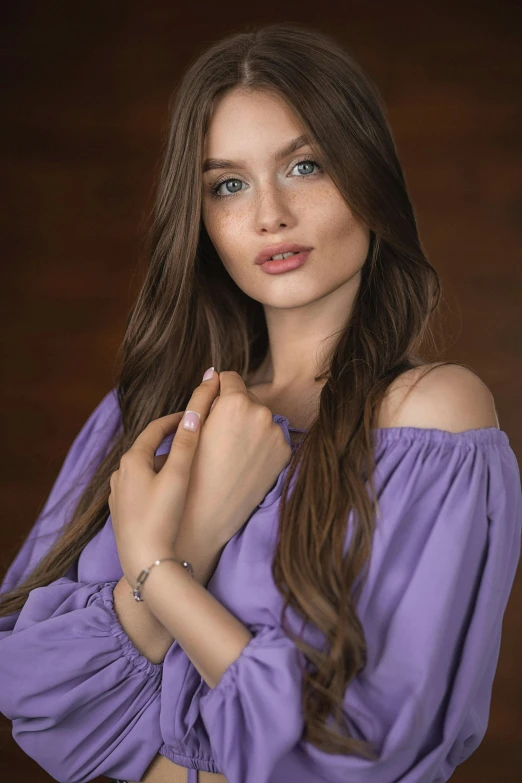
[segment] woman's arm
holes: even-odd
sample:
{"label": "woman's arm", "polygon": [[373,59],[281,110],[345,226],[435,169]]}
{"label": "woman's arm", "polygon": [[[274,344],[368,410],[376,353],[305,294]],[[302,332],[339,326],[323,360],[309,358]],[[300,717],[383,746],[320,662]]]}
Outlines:
{"label": "woman's arm", "polygon": [[[133,598],[132,590],[124,576],[114,587],[114,607],[121,625],[139,652],[153,663],[161,663],[174,640],[172,636],[150,610],[145,601],[139,603]],[[202,585],[206,587],[218,563],[223,547],[218,550],[206,546],[201,542],[201,537],[197,538],[194,525],[188,525],[181,528],[175,543],[176,558],[190,562],[194,571],[194,578]]]}
{"label": "woman's arm", "polygon": [[114,588],[114,607],[120,623],[124,630],[140,653],[153,663],[161,663],[174,640],[169,633],[144,604],[144,602],[137,602],[134,598],[130,586],[123,576]]}

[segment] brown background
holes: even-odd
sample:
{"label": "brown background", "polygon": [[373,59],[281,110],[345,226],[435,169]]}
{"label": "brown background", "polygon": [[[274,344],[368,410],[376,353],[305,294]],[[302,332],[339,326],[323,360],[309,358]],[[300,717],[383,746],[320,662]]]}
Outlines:
{"label": "brown background", "polygon": [[[192,4],[181,10],[175,2],[11,2],[3,6],[2,170],[4,187],[1,328],[4,376],[1,405],[3,413],[1,563],[10,563],[45,500],[70,444],[91,411],[113,384],[113,357],[122,338],[128,309],[140,280],[136,274],[170,94],[189,59],[214,40],[247,24],[294,20],[336,35],[368,72],[382,91],[427,253],[441,275],[445,290],[448,329],[454,334],[446,355],[471,365],[494,393],[501,425],[517,455],[522,453],[520,298],[521,259],[520,214],[522,182],[520,118],[520,13],[515,2],[476,3],[346,2],[337,10],[327,2],[308,9],[297,3],[253,5],[250,16],[236,3]],[[479,749],[451,778],[458,783],[514,783],[522,778],[522,715],[521,630],[522,595],[519,569],[504,621],[503,639],[487,734]],[[52,779],[11,740],[9,722],[0,716],[0,783],[43,782]]]}

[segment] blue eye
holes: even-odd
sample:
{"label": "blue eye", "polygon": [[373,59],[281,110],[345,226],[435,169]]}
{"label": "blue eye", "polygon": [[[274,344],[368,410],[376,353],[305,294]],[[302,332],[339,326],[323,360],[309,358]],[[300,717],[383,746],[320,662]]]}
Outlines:
{"label": "blue eye", "polygon": [[[211,194],[214,198],[227,198],[236,194],[235,193],[219,194],[218,191],[221,187],[223,185],[230,182],[242,182],[242,180],[235,178],[229,178],[217,182],[210,190]],[[299,165],[310,164],[317,167],[320,172],[322,167],[316,161],[306,158],[296,162],[292,168],[294,168]],[[306,176],[309,176],[319,172],[307,172]],[[239,188],[236,193],[241,191]]]}

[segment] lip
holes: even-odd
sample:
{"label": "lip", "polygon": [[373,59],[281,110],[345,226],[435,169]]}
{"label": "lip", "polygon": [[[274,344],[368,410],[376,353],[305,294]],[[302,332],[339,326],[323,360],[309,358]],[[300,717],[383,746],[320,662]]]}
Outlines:
{"label": "lip", "polygon": [[277,245],[267,246],[256,256],[255,263],[261,265],[268,261],[273,255],[282,254],[288,252],[296,252],[309,251],[313,248],[296,243],[282,243]]}
{"label": "lip", "polygon": [[305,262],[311,250],[306,250],[285,259],[266,261],[261,265],[261,269],[268,274],[278,274],[296,269],[302,266]]}

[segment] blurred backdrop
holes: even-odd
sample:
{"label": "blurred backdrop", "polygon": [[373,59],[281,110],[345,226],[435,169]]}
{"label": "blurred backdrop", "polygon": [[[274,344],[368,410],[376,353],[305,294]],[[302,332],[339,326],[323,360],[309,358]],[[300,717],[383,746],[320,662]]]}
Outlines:
{"label": "blurred backdrop", "polygon": [[[246,25],[293,20],[334,35],[366,70],[383,94],[426,251],[442,278],[449,343],[445,356],[469,364],[492,390],[501,424],[518,456],[522,453],[521,300],[521,222],[522,172],[520,120],[521,98],[521,9],[516,2],[353,2],[320,4],[253,2],[248,6],[230,2],[180,5],[167,1],[8,2],[2,8],[2,209],[1,343],[3,355],[1,481],[0,567],[3,574],[35,521],[71,443],[91,411],[113,385],[113,359],[124,332],[127,313],[142,280],[144,240],[161,146],[167,126],[169,98],[189,60],[213,41]],[[490,723],[481,747],[451,778],[456,783],[516,783],[522,779],[522,631],[517,622],[522,612],[522,583],[519,569],[505,618],[499,666],[492,697]],[[43,783],[52,779],[12,741],[9,722],[0,716],[0,783]]]}

